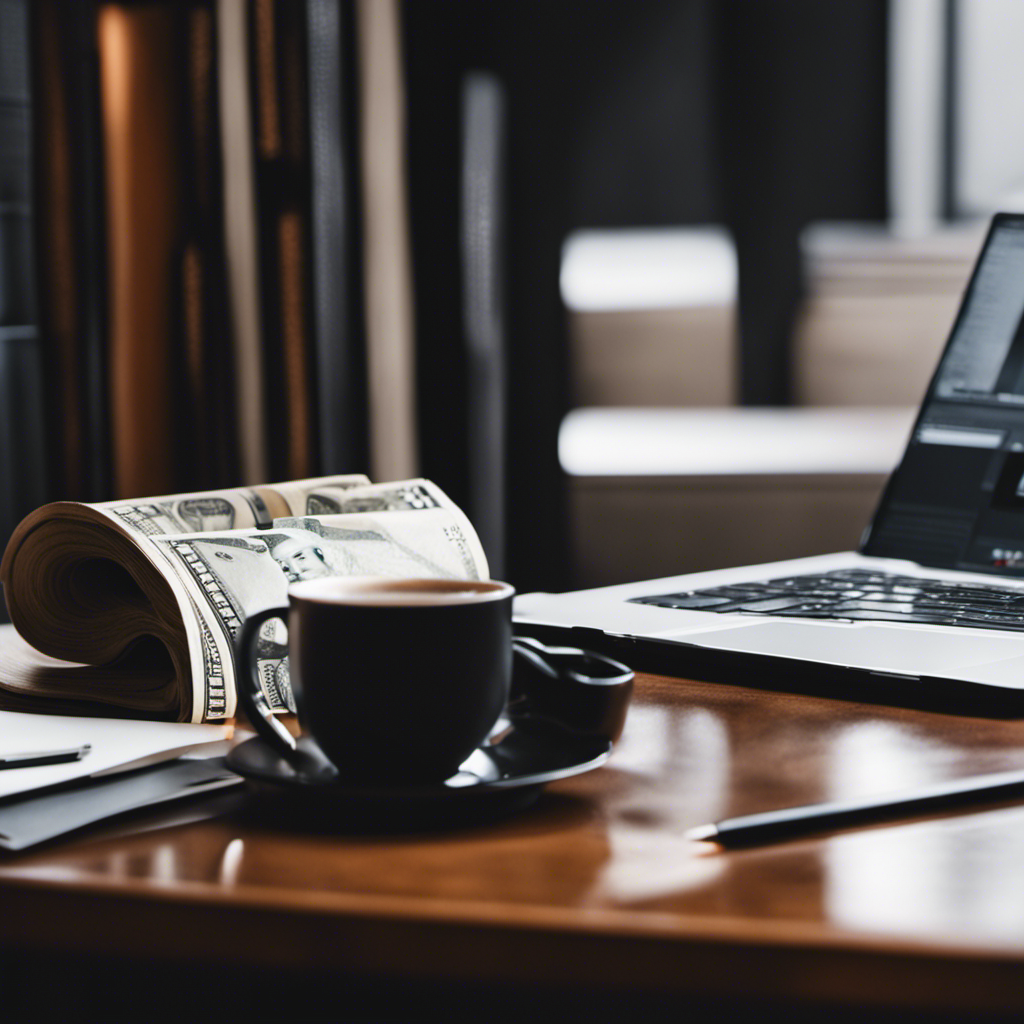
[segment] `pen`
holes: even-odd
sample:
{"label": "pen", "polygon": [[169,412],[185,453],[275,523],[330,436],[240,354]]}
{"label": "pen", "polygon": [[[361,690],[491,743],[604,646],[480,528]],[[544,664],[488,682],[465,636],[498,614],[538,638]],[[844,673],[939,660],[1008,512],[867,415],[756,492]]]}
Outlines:
{"label": "pen", "polygon": [[885,794],[860,800],[792,807],[728,819],[690,829],[685,835],[688,839],[731,847],[765,844],[841,828],[863,825],[984,801],[993,802],[1024,795],[1024,770],[970,777],[910,792]]}
{"label": "pen", "polygon": [[0,754],[0,770],[72,762],[80,760],[86,756],[91,750],[91,744],[85,744],[77,747],[48,751],[40,751],[6,754]]}

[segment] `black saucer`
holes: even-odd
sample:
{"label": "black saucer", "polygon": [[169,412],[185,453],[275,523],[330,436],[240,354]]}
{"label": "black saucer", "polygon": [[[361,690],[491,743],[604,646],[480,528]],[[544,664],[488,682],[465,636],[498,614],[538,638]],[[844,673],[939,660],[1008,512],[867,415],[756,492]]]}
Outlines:
{"label": "black saucer", "polygon": [[545,783],[580,774],[602,765],[611,754],[612,742],[605,737],[577,736],[555,726],[537,723],[517,727],[502,719],[491,737],[462,764],[459,771],[444,782],[405,786],[363,779],[357,781],[341,778],[326,783],[304,773],[282,758],[257,736],[234,747],[227,756],[227,766],[248,781],[250,790],[277,818],[284,812],[290,820],[314,816],[319,825],[358,831],[367,828],[439,827],[518,810],[536,799]]}

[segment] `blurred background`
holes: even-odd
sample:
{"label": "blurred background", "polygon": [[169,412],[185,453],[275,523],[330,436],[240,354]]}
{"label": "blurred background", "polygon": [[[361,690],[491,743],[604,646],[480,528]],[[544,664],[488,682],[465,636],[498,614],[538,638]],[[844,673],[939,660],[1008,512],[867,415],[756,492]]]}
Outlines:
{"label": "blurred background", "polygon": [[106,500],[344,472],[367,472],[376,480],[428,475],[462,505],[480,532],[496,575],[524,590],[561,589],[854,547],[896,458],[943,344],[991,212],[1024,208],[1024,6],[1017,0],[170,0],[0,0],[0,537],[46,499]]}

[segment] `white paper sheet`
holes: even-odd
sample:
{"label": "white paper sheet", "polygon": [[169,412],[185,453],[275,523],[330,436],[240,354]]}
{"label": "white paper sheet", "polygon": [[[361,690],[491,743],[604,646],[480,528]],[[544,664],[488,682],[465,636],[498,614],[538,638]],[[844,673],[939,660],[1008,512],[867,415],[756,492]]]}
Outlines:
{"label": "white paper sheet", "polygon": [[187,754],[215,756],[225,753],[234,729],[231,724],[191,724],[84,717],[58,716],[0,711],[0,756],[38,751],[55,750],[91,744],[91,751],[81,761],[0,770],[0,799],[86,777],[104,775],[145,766]]}

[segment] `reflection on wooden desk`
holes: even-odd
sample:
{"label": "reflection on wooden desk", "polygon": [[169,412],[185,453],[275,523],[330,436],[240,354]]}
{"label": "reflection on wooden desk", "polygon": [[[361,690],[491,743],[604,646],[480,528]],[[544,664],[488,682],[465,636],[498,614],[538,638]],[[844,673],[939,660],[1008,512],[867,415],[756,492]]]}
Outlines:
{"label": "reflection on wooden desk", "polygon": [[913,787],[977,773],[1024,768],[1024,723],[954,717],[641,675],[623,739],[605,768],[549,786],[535,807],[507,821],[444,833],[365,837],[323,826],[310,835],[289,834],[249,820],[235,803],[219,816],[174,826],[154,817],[150,832],[96,831],[73,842],[0,862],[0,940],[8,949],[48,948],[160,958],[180,957],[197,934],[214,964],[222,954],[237,963],[369,973],[378,976],[617,987],[702,997],[785,999],[933,1009],[1024,1009],[1024,808],[1002,806],[708,857],[683,838],[687,827],[726,816]]}

